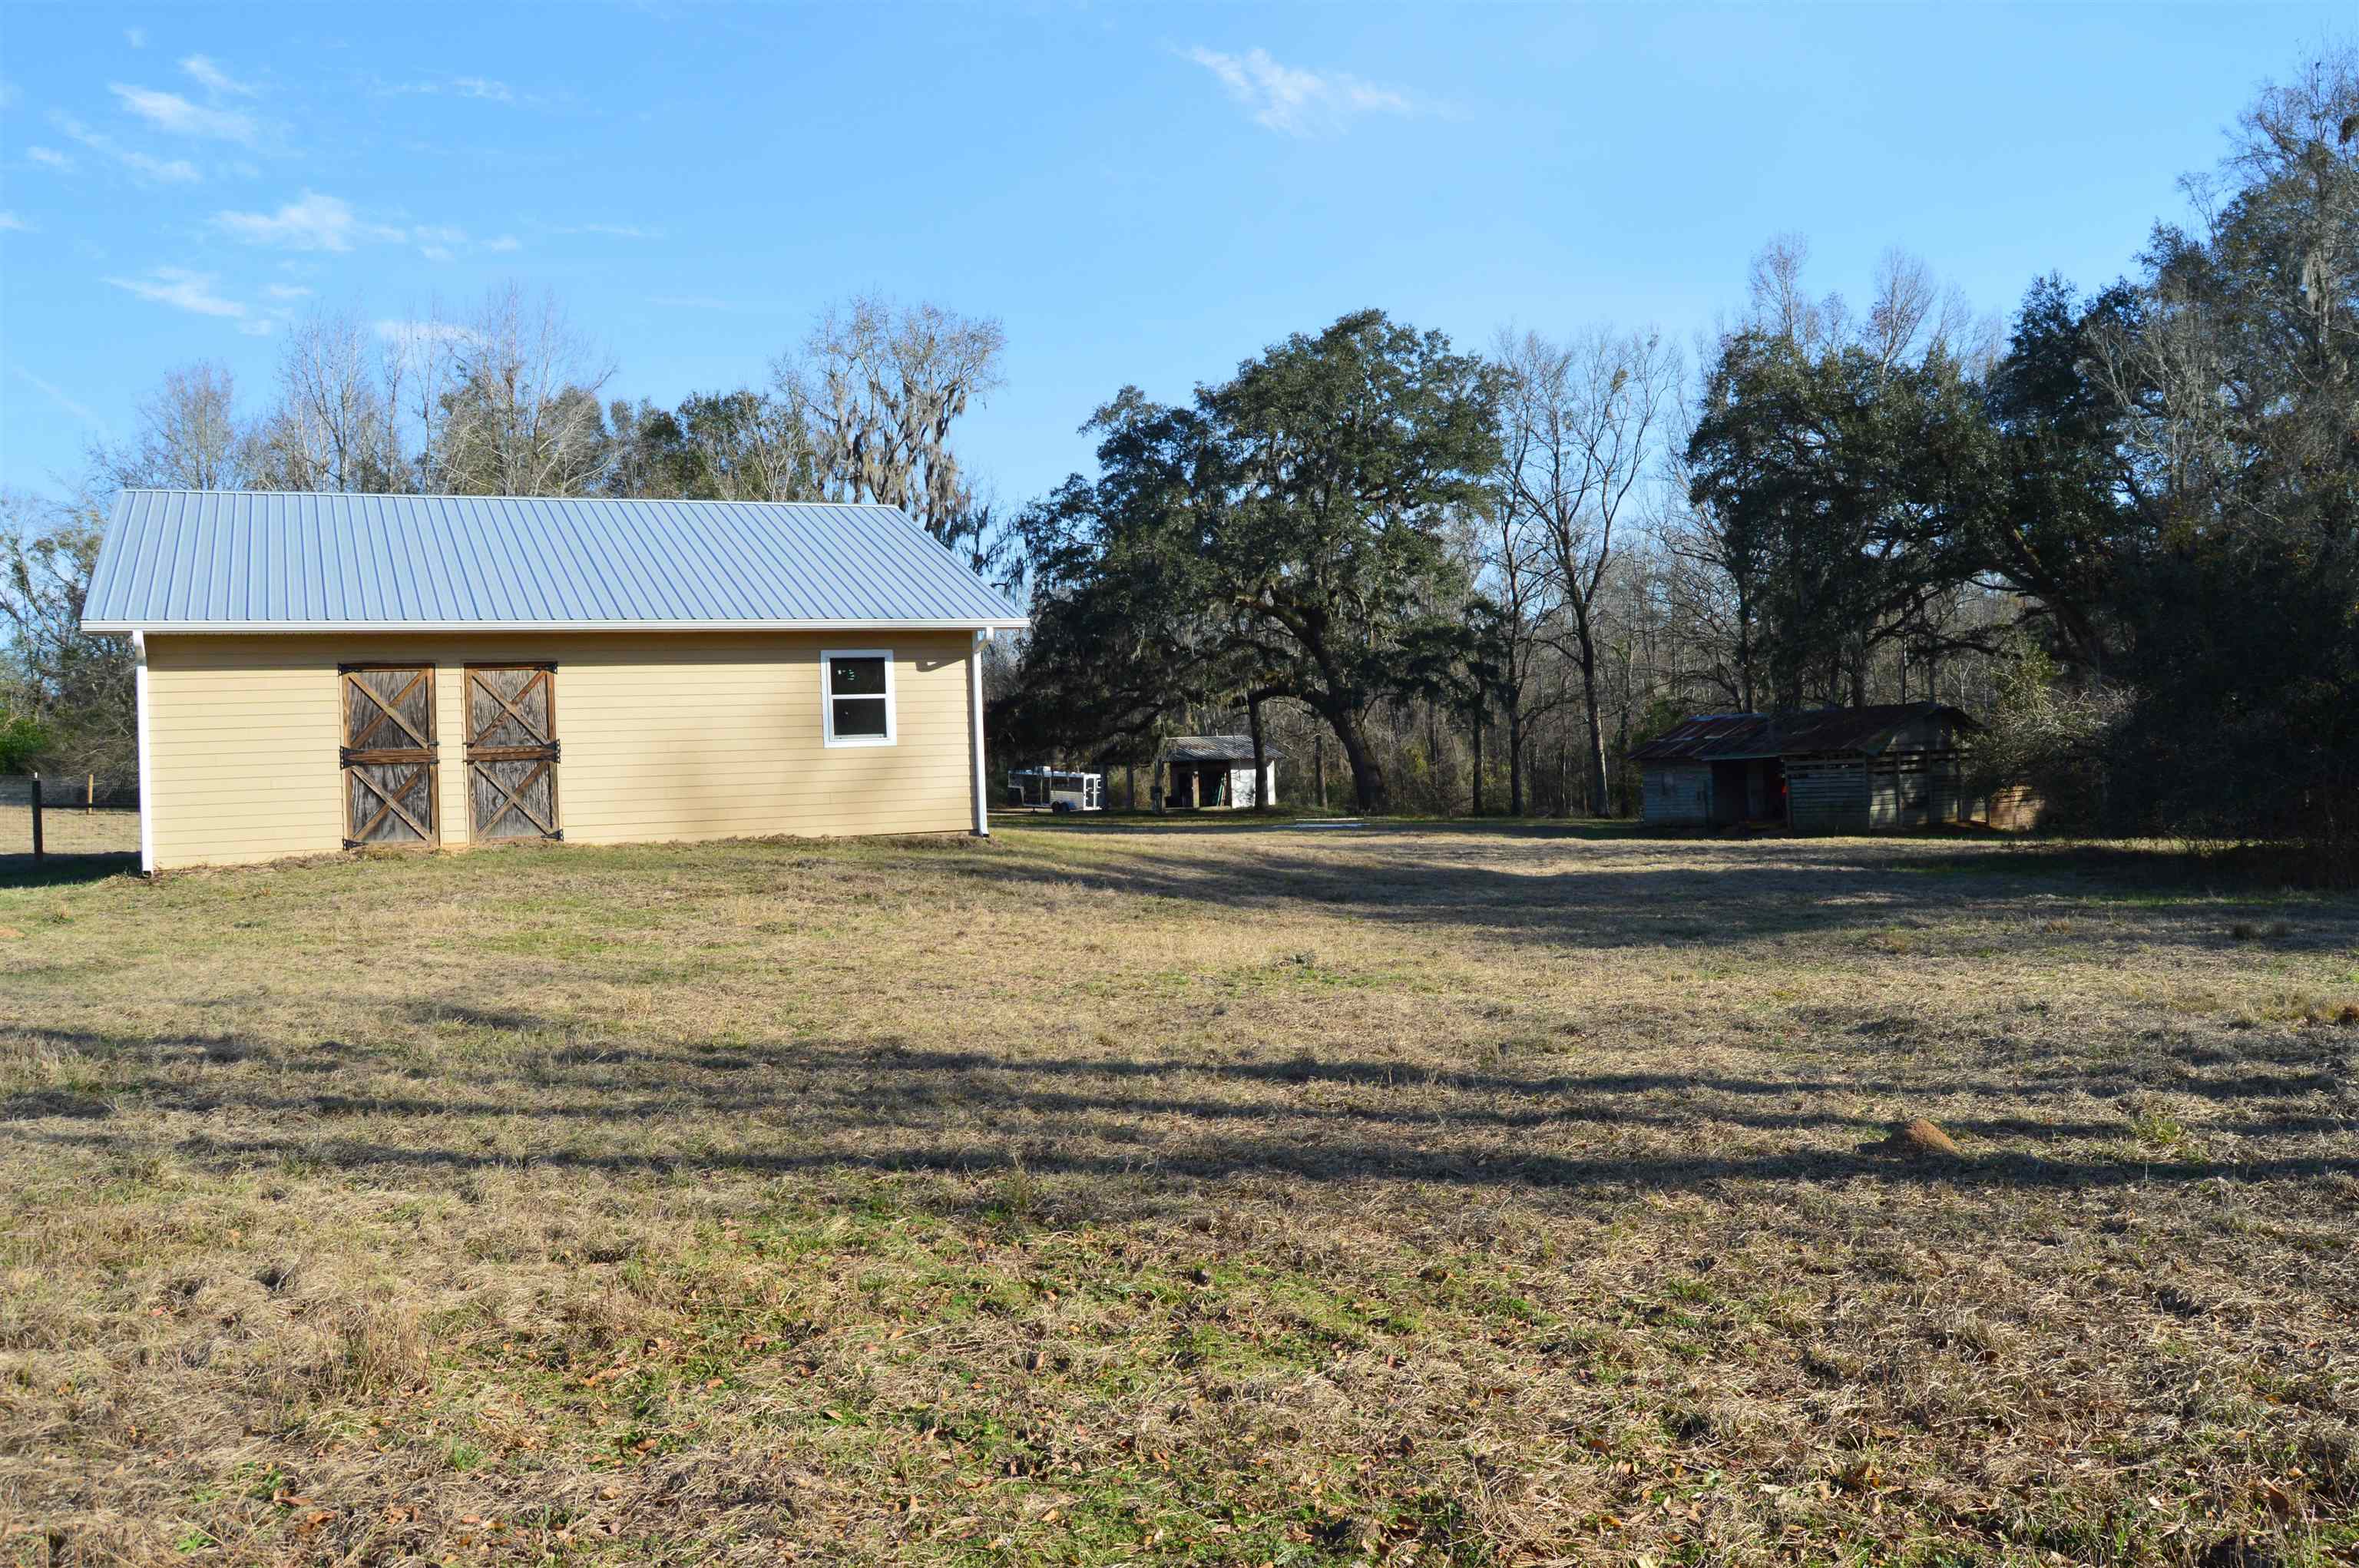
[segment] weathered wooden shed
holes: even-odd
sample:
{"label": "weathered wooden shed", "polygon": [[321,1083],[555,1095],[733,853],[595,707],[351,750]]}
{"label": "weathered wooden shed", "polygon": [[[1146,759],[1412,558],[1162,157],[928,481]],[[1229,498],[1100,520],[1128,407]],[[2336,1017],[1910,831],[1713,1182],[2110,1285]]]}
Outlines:
{"label": "weathered wooden shed", "polygon": [[152,869],[382,846],[427,848],[524,838],[580,842],[989,830],[983,767],[982,639],[1026,619],[898,510],[873,506],[129,491],[117,502],[84,608],[86,631],[130,636],[135,650],[143,866]]}
{"label": "weathered wooden shed", "polygon": [[1247,735],[1176,736],[1166,741],[1156,760],[1156,797],[1158,809],[1250,809],[1261,799],[1276,800],[1276,771],[1280,754],[1265,745],[1263,777],[1256,783],[1253,740]]}
{"label": "weathered wooden shed", "polygon": [[1973,820],[1980,804],[1966,795],[1962,749],[1977,724],[1962,709],[1929,702],[1773,713],[1728,713],[1694,716],[1629,753],[1643,771],[1643,820],[1659,825],[1730,825],[1749,822],[1778,822],[1807,832],[1854,833]]}

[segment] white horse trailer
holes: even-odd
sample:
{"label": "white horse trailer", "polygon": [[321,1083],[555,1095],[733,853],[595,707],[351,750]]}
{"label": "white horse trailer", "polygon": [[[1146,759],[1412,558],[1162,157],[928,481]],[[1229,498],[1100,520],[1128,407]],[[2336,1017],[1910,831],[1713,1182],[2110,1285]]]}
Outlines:
{"label": "white horse trailer", "polygon": [[1008,775],[1008,803],[1015,807],[1049,810],[1058,813],[1104,810],[1103,775],[1042,768],[1012,769]]}

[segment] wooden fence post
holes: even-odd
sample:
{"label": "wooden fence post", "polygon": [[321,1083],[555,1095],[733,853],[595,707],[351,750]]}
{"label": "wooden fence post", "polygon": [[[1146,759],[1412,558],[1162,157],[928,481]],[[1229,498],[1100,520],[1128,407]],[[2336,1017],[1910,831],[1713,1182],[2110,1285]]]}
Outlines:
{"label": "wooden fence post", "polygon": [[37,864],[44,857],[42,780],[38,773],[34,772],[31,777],[29,796],[31,817],[32,855]]}
{"label": "wooden fence post", "polygon": [[94,814],[94,771],[86,775],[85,816]]}

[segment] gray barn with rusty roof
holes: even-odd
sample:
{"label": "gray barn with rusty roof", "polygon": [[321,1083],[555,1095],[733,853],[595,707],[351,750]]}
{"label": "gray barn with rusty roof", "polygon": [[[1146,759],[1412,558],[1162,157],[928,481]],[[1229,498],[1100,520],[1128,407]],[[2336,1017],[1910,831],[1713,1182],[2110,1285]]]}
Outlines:
{"label": "gray barn with rusty roof", "polygon": [[1978,813],[1964,787],[1962,748],[1978,725],[1962,709],[1928,702],[1779,713],[1698,715],[1632,750],[1629,757],[1642,768],[1644,821],[1671,827],[1774,822],[1810,832],[1855,833],[1970,820]]}

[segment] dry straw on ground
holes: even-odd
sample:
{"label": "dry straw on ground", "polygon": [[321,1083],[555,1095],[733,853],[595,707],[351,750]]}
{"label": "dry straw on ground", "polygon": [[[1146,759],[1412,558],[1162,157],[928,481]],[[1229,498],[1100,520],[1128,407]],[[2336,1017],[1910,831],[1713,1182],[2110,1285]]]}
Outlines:
{"label": "dry straw on ground", "polygon": [[[2359,1030],[2359,902],[2208,896],[2110,858],[1915,841],[1681,842],[1587,830],[1136,828],[1069,823],[967,842],[505,852],[1,889],[0,1130],[0,1563],[1412,1562],[2328,1563],[2354,1552]],[[1954,1136],[1965,1158],[1897,1159],[1863,1148],[1915,1116]]]}

